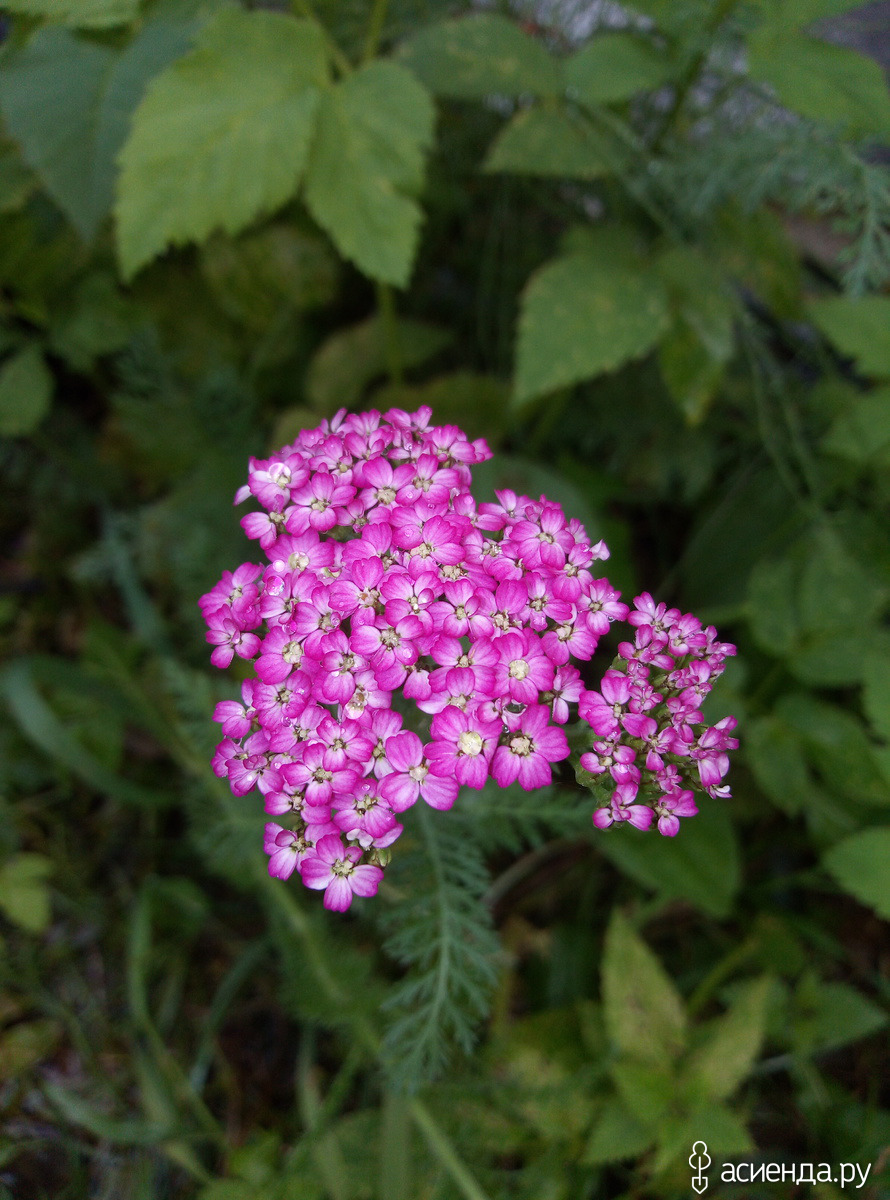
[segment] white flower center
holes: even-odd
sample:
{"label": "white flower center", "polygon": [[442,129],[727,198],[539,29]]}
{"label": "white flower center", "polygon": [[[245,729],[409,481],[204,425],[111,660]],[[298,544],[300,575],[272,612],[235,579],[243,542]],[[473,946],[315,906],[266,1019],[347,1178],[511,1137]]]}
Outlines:
{"label": "white flower center", "polygon": [[462,754],[472,756],[477,756],[482,752],[483,746],[483,740],[480,734],[474,730],[469,730],[461,733],[457,741],[458,749]]}

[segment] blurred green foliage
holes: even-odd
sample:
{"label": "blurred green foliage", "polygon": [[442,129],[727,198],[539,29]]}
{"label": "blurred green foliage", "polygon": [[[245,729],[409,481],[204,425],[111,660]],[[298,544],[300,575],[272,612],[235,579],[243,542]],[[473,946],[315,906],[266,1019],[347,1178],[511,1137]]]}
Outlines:
{"label": "blurred green foliage", "polygon": [[[887,926],[890,915],[890,390],[890,175],[885,164],[890,102],[883,74],[824,23],[853,7],[839,0],[629,0],[599,16],[566,4],[469,9],[435,0],[295,0],[292,12],[198,0],[6,0],[0,63],[0,453],[2,467],[0,826],[0,1198],[150,1200],[552,1200],[689,1195],[691,1143],[706,1140],[715,1161],[876,1163],[863,1195],[890,1195]],[[587,797],[562,780],[545,797],[489,788],[436,822],[414,813],[382,894],[343,918],[265,874],[258,802],[228,795],[210,773],[213,707],[235,684],[208,667],[196,597],[249,554],[230,503],[251,455],[271,451],[340,408],[424,404],[496,449],[475,480],[480,497],[503,485],[556,499],[612,547],[609,575],[629,595],[644,588],[713,622],[740,647],[709,715],[738,714],[741,740],[730,802],[711,801],[677,839],[591,828]],[[710,1193],[736,1196],[714,1170]]]}

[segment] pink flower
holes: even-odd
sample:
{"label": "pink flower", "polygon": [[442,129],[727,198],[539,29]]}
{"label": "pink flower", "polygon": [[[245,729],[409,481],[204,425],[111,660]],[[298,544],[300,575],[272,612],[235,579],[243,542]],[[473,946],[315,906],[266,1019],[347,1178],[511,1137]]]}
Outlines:
{"label": "pink flower", "polygon": [[344,911],[350,907],[354,895],[369,897],[376,894],[383,872],[381,868],[369,864],[358,865],[363,853],[360,848],[352,846],[345,849],[339,836],[329,835],[320,839],[316,846],[303,859],[301,873],[304,884],[311,889],[325,889],[324,906],[332,911]]}
{"label": "pink flower", "polygon": [[552,779],[551,764],[569,756],[569,746],[563,731],[548,724],[549,712],[547,708],[536,705],[527,708],[510,734],[507,743],[497,748],[493,758],[491,772],[499,786],[505,787],[517,781],[525,791],[549,785]]}

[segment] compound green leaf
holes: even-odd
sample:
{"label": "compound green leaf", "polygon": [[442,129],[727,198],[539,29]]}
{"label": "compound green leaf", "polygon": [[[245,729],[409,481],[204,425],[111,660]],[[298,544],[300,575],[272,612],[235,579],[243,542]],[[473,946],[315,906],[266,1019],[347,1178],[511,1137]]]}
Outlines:
{"label": "compound green leaf", "polygon": [[425,154],[433,137],[434,109],[427,91],[407,69],[391,62],[375,61],[349,76],[323,95],[307,173],[305,200],[315,220],[329,233],[339,251],[370,277],[398,286],[406,284],[413,264],[422,212],[415,199],[423,184]]}
{"label": "compound green leaf", "polygon": [[517,112],[498,135],[490,149],[484,165],[485,170],[493,172],[512,172],[533,175],[588,179],[608,174],[615,169],[615,154],[602,137],[564,109],[534,107]]}
{"label": "compound green leaf", "polygon": [[53,377],[46,364],[43,355],[35,345],[29,345],[4,362],[0,370],[0,436],[24,436],[33,432],[49,410],[53,391]]}
{"label": "compound green leaf", "polygon": [[806,310],[818,327],[841,353],[854,359],[858,368],[865,374],[883,378],[890,377],[890,297],[880,296],[858,297],[829,297],[811,302]]}
{"label": "compound green leaf", "polygon": [[479,99],[494,93],[515,97],[524,95],[553,96],[562,93],[562,83],[559,65],[542,44],[526,34],[512,21],[493,12],[468,16],[427,27],[402,44],[399,57],[435,95],[466,99]]}
{"label": "compound green leaf", "polygon": [[519,327],[514,401],[521,405],[536,396],[595,376],[647,353],[661,337],[668,320],[668,304],[664,286],[655,274],[634,262],[606,261],[593,254],[579,253],[553,259],[532,276],[523,293]]}
{"label": "compound green leaf", "polygon": [[607,930],[602,962],[602,992],[604,1019],[609,1037],[628,1060],[658,1068],[665,1067],[677,1059],[683,1048],[686,1036],[686,1017],[682,999],[656,957],[622,914],[616,908]]}
{"label": "compound green leaf", "polygon": [[648,41],[627,32],[609,32],[597,36],[585,47],[565,62],[564,69],[567,86],[580,102],[594,106],[627,100],[641,91],[647,91],[660,86],[674,75],[676,68],[665,52],[656,50]]}
{"label": "compound green leaf", "polygon": [[652,1133],[636,1120],[619,1100],[610,1100],[606,1105],[594,1128],[581,1160],[583,1165],[598,1166],[627,1159],[638,1159],[652,1143]]}
{"label": "compound green leaf", "polygon": [[203,240],[217,227],[234,234],[259,215],[277,208],[296,192],[306,161],[322,87],[327,83],[328,70],[323,33],[314,21],[294,19],[274,12],[223,9],[203,28],[195,49],[154,78],[133,119],[132,131],[120,155],[121,174],[116,208],[119,256],[124,276],[130,276],[169,245]]}
{"label": "compound green leaf", "polygon": [[127,24],[135,18],[139,8],[139,0],[5,0],[4,8],[15,13],[35,18],[41,18],[83,28],[106,28]]}
{"label": "compound green leaf", "polygon": [[813,973],[808,971],[801,980],[793,997],[792,1019],[788,1022],[796,1051],[804,1053],[822,1052],[839,1047],[868,1036],[887,1025],[888,1015],[854,988],[844,983],[822,981]]}
{"label": "compound green leaf", "polygon": [[882,134],[890,131],[890,96],[882,70],[878,63],[850,49],[786,30],[768,23],[754,32],[749,43],[749,68],[752,76],[772,86],[783,104],[807,117],[839,125],[852,134]]}
{"label": "compound green leaf", "polygon": [[166,21],[149,23],[122,52],[79,37],[63,28],[41,29],[5,66],[0,81],[0,105],[11,133],[20,141],[25,157],[85,241],[91,240],[112,205],[116,156],[125,139],[129,120],[151,78],[187,48],[191,28]]}
{"label": "compound green leaf", "polygon": [[851,894],[864,904],[872,908],[882,917],[890,919],[890,832],[890,826],[863,830],[848,837],[830,849],[823,857],[823,864],[844,890]]}

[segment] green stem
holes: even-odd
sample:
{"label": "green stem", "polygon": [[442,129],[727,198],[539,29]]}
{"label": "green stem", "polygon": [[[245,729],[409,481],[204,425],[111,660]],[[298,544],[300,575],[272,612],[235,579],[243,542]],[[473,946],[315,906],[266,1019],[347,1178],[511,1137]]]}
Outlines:
{"label": "green stem", "polygon": [[363,64],[369,62],[376,56],[379,45],[388,7],[388,0],[374,0],[369,23],[362,59]]}
{"label": "green stem", "polygon": [[464,1163],[457,1155],[452,1145],[421,1100],[413,1097],[409,1102],[410,1112],[417,1126],[426,1139],[430,1148],[453,1180],[466,1200],[488,1200],[487,1196]]}
{"label": "green stem", "polygon": [[390,285],[379,282],[376,286],[378,304],[384,340],[384,350],[388,374],[392,383],[399,386],[403,383],[403,370],[398,323],[393,292]]}
{"label": "green stem", "polygon": [[[323,992],[335,1007],[342,1008],[346,1000],[344,992],[328,970],[308,919],[285,887],[257,866],[257,875],[262,877],[263,889],[302,943],[307,962]],[[454,1148],[447,1136],[421,1101],[415,1097],[407,1102],[413,1119],[444,1169],[450,1176],[466,1200],[489,1200]],[[358,1040],[372,1056],[379,1058],[382,1041],[365,1018],[357,1017],[352,1020],[353,1030]]]}
{"label": "green stem", "polygon": [[322,31],[332,61],[340,75],[345,76],[352,73],[353,68],[348,59],[319,19],[310,0],[291,0],[291,8],[294,13],[316,23]]}

